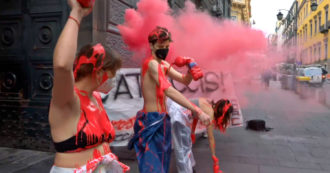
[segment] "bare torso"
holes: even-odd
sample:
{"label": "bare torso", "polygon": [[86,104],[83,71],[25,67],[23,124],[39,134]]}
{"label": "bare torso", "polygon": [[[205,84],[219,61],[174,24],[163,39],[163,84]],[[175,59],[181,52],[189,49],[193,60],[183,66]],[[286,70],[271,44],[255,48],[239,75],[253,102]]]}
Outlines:
{"label": "bare torso", "polygon": [[58,153],[58,151],[55,155],[54,165],[59,167],[72,168],[77,168],[87,164],[87,162],[92,160],[94,159],[96,155],[104,155],[108,153],[109,152],[104,150],[105,147],[109,147],[109,143],[105,142],[101,145],[99,145],[96,147],[79,152],[71,153]]}
{"label": "bare torso", "polygon": [[[144,101],[144,111],[149,112],[157,112],[161,111],[159,109],[161,106],[161,104],[165,105],[165,103],[166,97],[165,97],[161,100],[158,101],[157,95],[157,91],[156,87],[157,85],[155,81],[152,78],[150,74],[151,70],[147,70],[145,74],[143,75],[141,79],[142,81],[142,90]],[[164,66],[167,64],[163,64],[165,65],[161,65],[162,73],[165,74]]]}

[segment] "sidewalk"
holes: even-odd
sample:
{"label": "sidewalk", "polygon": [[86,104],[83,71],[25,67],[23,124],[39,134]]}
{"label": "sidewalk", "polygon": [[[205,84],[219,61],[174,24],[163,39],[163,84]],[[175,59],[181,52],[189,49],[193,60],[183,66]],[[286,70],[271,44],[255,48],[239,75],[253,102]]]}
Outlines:
{"label": "sidewalk", "polygon": [[[256,119],[265,119],[267,127],[275,128],[268,132],[258,132],[247,130],[242,127],[229,129],[225,135],[215,130],[216,150],[217,156],[220,161],[220,166],[224,173],[330,173],[330,112],[328,108],[314,101],[301,99],[291,91],[286,90],[282,90],[278,84],[272,82],[270,88],[267,90],[256,93],[250,92],[245,94],[249,100],[249,105],[242,109],[243,115],[245,120]],[[53,153],[4,148],[0,148],[0,172],[9,173],[40,173],[49,172],[53,162]],[[212,173],[212,158],[211,158],[207,139],[197,136],[196,143],[193,148],[194,154],[197,164],[195,168],[197,173]],[[120,161],[131,166],[131,173],[138,173],[136,160],[129,159],[136,157],[134,152],[128,153],[124,150],[120,150],[112,149],[120,157]],[[173,163],[170,173],[176,173],[174,164]]]}

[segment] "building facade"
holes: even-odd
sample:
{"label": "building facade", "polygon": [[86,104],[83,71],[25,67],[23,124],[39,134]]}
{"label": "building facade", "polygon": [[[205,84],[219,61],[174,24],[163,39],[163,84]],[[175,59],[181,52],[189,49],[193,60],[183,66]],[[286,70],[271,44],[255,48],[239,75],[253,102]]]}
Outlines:
{"label": "building facade", "polygon": [[[70,11],[66,0],[49,0],[45,1],[25,0],[18,0],[16,1],[4,1],[0,7],[0,37],[0,121],[2,125],[0,127],[0,146],[33,149],[49,151],[54,150],[50,134],[50,129],[48,121],[48,108],[51,96],[51,92],[53,85],[52,76],[53,78],[52,62],[53,52],[57,39],[67,20]],[[92,42],[99,42],[118,51],[123,56],[123,67],[138,67],[138,63],[132,61],[132,53],[127,50],[116,25],[124,23],[125,10],[129,8],[136,8],[136,5],[139,0],[96,0],[93,12],[82,21],[80,28],[78,41],[79,47]],[[194,0],[201,8],[209,11],[211,15],[221,18],[230,18],[231,0],[208,1],[204,0]],[[183,8],[185,0],[167,0],[172,8]]]}
{"label": "building facade", "polygon": [[[208,11],[210,15],[216,17],[220,19],[226,19],[224,18],[230,19],[231,15],[232,0],[190,0],[194,3],[195,3],[197,9],[199,9],[203,11]],[[168,0],[170,5],[173,9],[179,8],[183,8],[184,2],[188,0]]]}
{"label": "building facade", "polygon": [[284,30],[283,28],[282,36],[283,44],[282,49],[287,57],[286,56],[286,61],[289,63],[300,63],[298,62],[297,61],[297,33],[298,27],[297,23],[298,9],[298,2],[296,1],[294,1],[290,8],[286,17],[281,22],[282,25],[284,25]]}
{"label": "building facade", "polygon": [[[45,1],[23,0],[6,1],[1,4],[0,9],[0,37],[0,121],[2,125],[0,127],[0,146],[31,149],[50,151],[54,150],[51,138],[48,120],[48,108],[51,96],[51,92],[53,85],[53,72],[52,68],[53,56],[53,51],[58,37],[67,20],[70,11],[66,0],[49,0]],[[82,21],[80,26],[78,42],[80,47],[91,42],[99,42],[116,50],[122,55],[125,67],[132,67],[137,65],[130,61],[131,53],[126,49],[124,49],[125,45],[116,26],[124,22],[124,18],[125,10],[129,8],[136,8],[136,4],[139,0],[96,0],[93,12]]]}
{"label": "building facade", "polygon": [[279,52],[282,52],[283,44],[284,46],[285,36],[284,37],[285,22],[282,20],[278,21],[277,20],[275,32],[276,38],[276,44],[273,46],[276,46],[276,50]]}
{"label": "building facade", "polygon": [[329,50],[330,52],[329,46],[330,42],[329,35],[330,24],[329,11],[330,0],[316,0],[318,6],[315,12],[311,10],[311,3],[314,1],[302,0],[298,0],[299,9],[298,22],[298,29],[297,33],[298,39],[299,58],[302,64],[309,65],[313,64],[316,65],[320,65],[329,67],[330,64],[329,59]]}
{"label": "building facade", "polygon": [[232,0],[231,17],[232,20],[237,21],[241,23],[250,25],[251,11],[251,0]]}

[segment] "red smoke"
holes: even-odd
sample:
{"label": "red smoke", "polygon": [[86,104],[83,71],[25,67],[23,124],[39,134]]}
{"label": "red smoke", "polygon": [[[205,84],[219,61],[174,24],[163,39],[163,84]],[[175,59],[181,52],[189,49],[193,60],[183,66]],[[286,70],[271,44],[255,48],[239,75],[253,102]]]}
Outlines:
{"label": "red smoke", "polygon": [[[126,10],[125,19],[125,23],[118,26],[124,41],[128,46],[130,50],[137,54],[143,53],[144,56],[150,53],[150,49],[147,37],[150,31],[157,26],[162,26],[168,28],[172,35],[173,42],[170,48],[170,53],[167,61],[172,62],[174,57],[179,55],[184,56],[189,56],[195,58],[198,63],[202,68],[209,69],[221,69],[232,71],[232,66],[246,63],[252,59],[246,54],[257,53],[265,53],[267,48],[267,40],[261,31],[253,30],[248,26],[244,26],[233,22],[227,21],[220,22],[218,19],[213,18],[205,12],[197,11],[192,3],[187,1],[184,9],[177,14],[171,14],[173,13],[165,0],[141,0],[137,5],[137,10],[131,9]],[[225,66],[217,62],[230,58],[229,67],[227,62]]]}
{"label": "red smoke", "polygon": [[170,53],[166,60],[173,63],[175,56],[186,56],[193,57],[201,68],[207,71],[213,70],[227,72],[231,73],[235,79],[244,79],[249,80],[253,77],[260,75],[261,70],[268,68],[273,64],[265,54],[267,53],[267,40],[262,31],[255,30],[248,26],[225,20],[221,21],[211,16],[206,12],[202,12],[197,10],[192,2],[188,1],[185,4],[185,8],[175,13],[170,9],[166,0],[141,0],[137,5],[137,10],[131,9],[126,10],[125,19],[125,23],[118,26],[123,39],[130,50],[134,52],[134,57],[145,58],[150,54],[150,47],[147,39],[149,32],[153,30],[156,26],[166,27],[172,34],[172,38],[173,42],[170,47]]}

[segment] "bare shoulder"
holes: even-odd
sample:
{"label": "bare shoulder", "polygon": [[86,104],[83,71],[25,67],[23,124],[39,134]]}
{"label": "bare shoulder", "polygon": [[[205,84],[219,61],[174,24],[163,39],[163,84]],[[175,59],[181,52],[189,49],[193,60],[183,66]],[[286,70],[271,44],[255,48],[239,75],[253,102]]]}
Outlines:
{"label": "bare shoulder", "polygon": [[168,62],[163,60],[162,62],[165,67],[169,67],[170,66],[170,62],[169,64]]}
{"label": "bare shoulder", "polygon": [[159,64],[156,60],[150,60],[148,66],[148,68],[152,70],[153,72],[157,72],[157,68]]}

